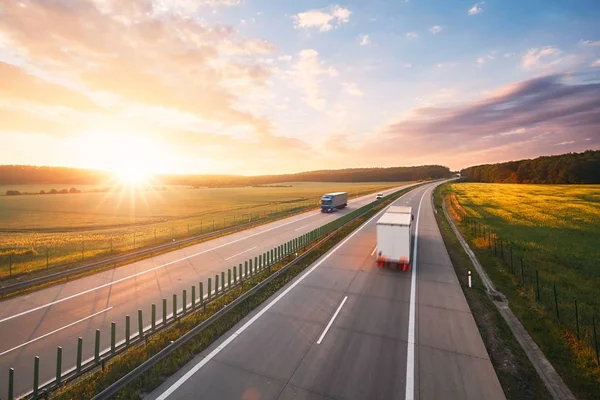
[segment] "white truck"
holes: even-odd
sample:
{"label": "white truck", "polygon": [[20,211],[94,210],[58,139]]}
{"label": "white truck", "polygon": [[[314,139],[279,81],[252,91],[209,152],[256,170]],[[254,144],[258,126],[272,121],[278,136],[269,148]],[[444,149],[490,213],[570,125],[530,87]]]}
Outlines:
{"label": "white truck", "polygon": [[323,195],[321,199],[321,212],[323,213],[332,212],[338,209],[341,209],[347,206],[348,200],[348,192],[334,192],[336,193],[331,193]]}
{"label": "white truck", "polygon": [[381,268],[386,265],[393,265],[397,268],[401,265],[403,270],[410,268],[411,260],[412,238],[411,231],[413,218],[412,207],[392,206],[383,214],[377,222],[377,265]]}

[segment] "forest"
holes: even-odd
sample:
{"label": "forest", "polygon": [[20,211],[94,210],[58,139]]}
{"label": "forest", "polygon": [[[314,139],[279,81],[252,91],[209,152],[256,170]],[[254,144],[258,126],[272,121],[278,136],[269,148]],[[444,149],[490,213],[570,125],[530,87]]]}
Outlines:
{"label": "forest", "polygon": [[[166,185],[183,185],[217,187],[230,187],[275,184],[287,182],[394,182],[444,178],[451,176],[451,171],[446,167],[438,165],[424,165],[426,166],[380,168],[361,168],[334,170],[321,170],[292,174],[257,176],[219,175],[157,175],[153,177],[153,184]],[[2,165],[0,169],[0,185],[54,184],[83,185],[104,185],[114,181],[115,177],[111,172],[60,167],[47,167],[12,165]]]}
{"label": "forest", "polygon": [[533,159],[529,159],[493,164],[474,166],[461,170],[461,175],[465,181],[500,183],[530,183],[553,184],[593,184],[600,183],[600,150],[589,150],[581,153],[570,153],[552,156],[544,156]]}

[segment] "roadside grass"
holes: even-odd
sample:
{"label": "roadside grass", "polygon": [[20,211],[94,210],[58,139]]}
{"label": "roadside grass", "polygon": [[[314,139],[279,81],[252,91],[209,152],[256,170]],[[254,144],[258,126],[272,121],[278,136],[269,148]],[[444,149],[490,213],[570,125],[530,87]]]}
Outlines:
{"label": "roadside grass", "polygon": [[341,190],[348,191],[351,198],[391,188],[406,183],[322,183],[297,182],[284,186],[234,188],[200,188],[170,187],[164,191],[143,191],[103,193],[81,193],[64,195],[0,196],[0,279],[71,264],[75,265],[142,248],[146,248],[166,243],[174,240],[204,234],[216,230],[273,217],[282,217],[288,214],[317,207],[321,195],[326,191]]}
{"label": "roadside grass", "polygon": [[[137,379],[115,396],[116,399],[126,399],[139,398],[153,390],[192,359],[282,288],[324,254],[389,203],[389,201],[378,205],[361,217],[347,224],[321,243],[313,246],[313,251],[282,274],[221,317],[182,347],[150,369],[147,373]],[[179,322],[149,338],[146,345],[140,344],[109,360],[106,364],[104,370],[97,370],[62,388],[52,395],[52,398],[68,400],[76,398],[90,398],[101,391],[168,345],[170,341],[175,340],[217,312],[245,292],[250,290],[269,275],[269,271],[265,271],[244,282],[244,287],[236,286],[225,296],[207,305],[206,312],[201,309],[183,318]],[[271,274],[283,267],[291,258],[271,267]],[[402,194],[412,189],[403,190]]]}
{"label": "roadside grass", "polygon": [[[465,223],[457,225],[498,289],[508,298],[512,310],[578,399],[595,399],[600,391],[600,371],[594,349],[592,319],[595,315],[598,328],[600,274],[597,265],[600,249],[597,242],[600,235],[600,185],[521,185],[454,183],[444,186],[445,192],[452,197],[453,218],[459,220],[461,216],[474,217],[501,238],[507,260],[494,255],[493,247],[488,249],[489,242],[480,235],[473,235]],[[514,266],[508,260],[508,241],[514,249]],[[578,304],[579,340],[576,333],[575,299]],[[535,270],[539,273],[540,299],[536,300],[537,290]],[[558,291],[555,303],[554,287]],[[524,265],[521,271],[521,256]]]}
{"label": "roadside grass", "polygon": [[[522,348],[513,335],[508,326],[485,291],[485,287],[453,232],[442,211],[442,195],[448,195],[447,184],[438,187],[434,193],[434,201],[437,212],[436,219],[446,247],[458,277],[462,289],[479,330],[505,395],[508,400],[553,399]],[[473,271],[472,278],[472,288],[468,287],[468,270]]]}

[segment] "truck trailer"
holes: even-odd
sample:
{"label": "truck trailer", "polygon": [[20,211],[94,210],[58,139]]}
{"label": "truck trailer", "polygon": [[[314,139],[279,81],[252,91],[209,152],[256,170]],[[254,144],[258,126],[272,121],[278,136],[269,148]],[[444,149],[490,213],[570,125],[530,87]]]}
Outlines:
{"label": "truck trailer", "polygon": [[334,192],[336,193],[331,193],[323,195],[321,199],[321,212],[323,213],[332,212],[338,209],[341,209],[347,206],[348,198],[348,192]]}
{"label": "truck trailer", "polygon": [[396,212],[388,210],[381,217],[377,222],[376,235],[377,233],[377,265],[381,268],[386,265],[393,265],[397,268],[401,266],[403,270],[410,268],[411,258],[412,239],[411,232],[413,217],[410,212]]}

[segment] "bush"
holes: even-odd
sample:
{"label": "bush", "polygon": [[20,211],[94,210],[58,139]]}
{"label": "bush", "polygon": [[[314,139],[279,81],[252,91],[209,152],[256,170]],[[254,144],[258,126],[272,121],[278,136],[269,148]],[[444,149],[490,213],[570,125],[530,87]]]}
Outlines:
{"label": "bush", "polygon": [[21,193],[19,191],[15,190],[7,190],[6,193],[7,196],[12,196],[21,195]]}

